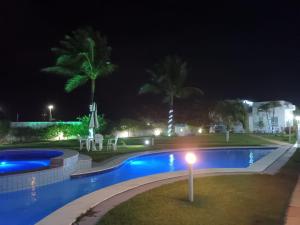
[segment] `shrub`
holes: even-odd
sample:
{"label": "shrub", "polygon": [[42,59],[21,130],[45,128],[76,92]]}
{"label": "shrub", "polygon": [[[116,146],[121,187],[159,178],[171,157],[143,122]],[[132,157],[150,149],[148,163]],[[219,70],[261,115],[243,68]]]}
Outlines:
{"label": "shrub", "polygon": [[10,128],[10,122],[7,120],[0,120],[0,139],[4,138],[8,133]]}
{"label": "shrub", "polygon": [[[84,117],[80,117],[76,118],[82,123],[78,125],[65,124],[61,125],[55,125],[45,128],[43,128],[47,131],[43,133],[43,139],[52,139],[57,137],[62,134],[63,134],[64,137],[76,137],[77,135],[84,136],[88,135],[89,125],[89,120],[90,122],[89,116],[82,116]],[[98,115],[99,128],[97,130],[96,128],[96,133],[102,133],[105,129],[107,124],[105,120],[104,119],[103,115]]]}
{"label": "shrub", "polygon": [[20,127],[16,128],[11,128],[9,133],[11,138],[12,143],[13,142],[17,142],[22,141],[22,142],[27,141],[33,141],[43,139],[43,137],[46,131],[45,128],[41,129],[35,129],[28,127]]}

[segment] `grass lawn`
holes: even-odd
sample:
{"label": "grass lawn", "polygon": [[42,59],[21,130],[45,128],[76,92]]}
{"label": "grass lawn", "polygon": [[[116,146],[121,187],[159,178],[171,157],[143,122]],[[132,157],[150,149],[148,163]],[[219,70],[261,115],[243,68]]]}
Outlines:
{"label": "grass lawn", "polygon": [[227,176],[205,177],[195,179],[195,202],[190,204],[187,200],[187,181],[182,181],[162,186],[141,194],[121,204],[107,213],[98,223],[98,225],[179,225],[187,224],[190,225],[283,225],[285,213],[289,202],[290,197],[298,177],[300,170],[300,151],[298,150],[281,171],[276,175],[233,175]]}
{"label": "grass lawn", "polygon": [[[252,146],[269,145],[273,143],[245,134],[232,134],[230,137],[230,142],[226,143],[224,134],[204,134],[199,136],[183,137],[163,137],[155,138],[155,146],[144,146],[144,140],[148,137],[140,138],[134,138],[120,139],[118,142],[118,150],[114,152],[106,150],[105,145],[108,141],[104,140],[104,151],[81,151],[81,153],[89,155],[93,158],[94,161],[99,162],[119,154],[131,153],[133,152],[149,150],[156,150],[170,148],[176,148],[199,147],[209,147],[232,146]],[[19,148],[60,148],[73,149],[79,151],[79,144],[77,140],[69,140],[65,141],[50,141],[40,142],[26,143],[8,144],[4,144],[0,145],[0,149]]]}
{"label": "grass lawn", "polygon": [[[258,134],[259,136],[274,140],[285,142],[289,143],[289,135],[287,134]],[[296,134],[292,134],[291,137],[291,143],[295,143],[297,139]]]}

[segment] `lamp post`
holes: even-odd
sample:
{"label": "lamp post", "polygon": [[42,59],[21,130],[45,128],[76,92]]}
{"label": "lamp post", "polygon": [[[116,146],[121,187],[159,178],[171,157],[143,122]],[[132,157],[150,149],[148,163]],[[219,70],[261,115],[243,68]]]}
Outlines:
{"label": "lamp post", "polygon": [[55,107],[53,105],[49,105],[48,107],[49,111],[49,120],[51,123],[52,119],[52,109]]}
{"label": "lamp post", "polygon": [[194,201],[194,197],[193,182],[193,165],[196,161],[197,159],[195,154],[191,152],[190,152],[186,154],[185,159],[186,161],[189,165],[189,174],[188,187],[189,185],[188,198],[191,203],[192,202]]}

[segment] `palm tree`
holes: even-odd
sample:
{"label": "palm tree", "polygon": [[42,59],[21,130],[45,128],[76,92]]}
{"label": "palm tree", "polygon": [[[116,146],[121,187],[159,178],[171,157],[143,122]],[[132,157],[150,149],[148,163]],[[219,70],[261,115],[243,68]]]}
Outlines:
{"label": "palm tree", "polygon": [[174,102],[175,98],[186,98],[194,94],[203,94],[202,90],[198,88],[194,87],[188,87],[184,86],[188,75],[187,70],[187,63],[183,61],[178,57],[174,56],[167,56],[158,64],[154,66],[153,70],[146,70],[151,76],[151,81],[143,85],[140,89],[139,94],[149,93],[160,94],[164,96],[163,101],[169,105],[168,130],[168,136],[173,135],[174,131]]}
{"label": "palm tree", "polygon": [[213,113],[211,113],[215,122],[222,122],[226,127],[226,140],[228,143],[229,139],[229,133],[232,128],[233,128],[234,124],[238,122],[242,123],[243,127],[246,128],[247,126],[248,113],[247,110],[244,105],[240,100],[225,100],[223,101],[219,101],[216,105],[214,109]]}
{"label": "palm tree", "polygon": [[281,101],[272,101],[269,103],[271,110],[272,108],[272,133],[274,133],[275,116],[275,108],[282,106],[280,102]]}
{"label": "palm tree", "polygon": [[266,116],[268,128],[270,131],[270,124],[269,115],[270,107],[269,103],[265,103],[261,105],[258,107],[258,110],[264,112]]}
{"label": "palm tree", "polygon": [[270,129],[270,125],[269,114],[270,110],[272,109],[271,127],[272,134],[273,133],[274,133],[275,114],[275,108],[280,107],[281,105],[280,101],[272,101],[265,103],[260,106],[259,109],[260,110],[265,112],[269,126]]}
{"label": "palm tree", "polygon": [[51,49],[56,56],[56,61],[54,66],[49,67],[42,69],[42,71],[62,75],[69,77],[66,83],[65,88],[66,92],[70,92],[89,81],[91,84],[91,104],[94,102],[96,79],[111,74],[114,70],[116,66],[110,62],[111,49],[108,45],[106,37],[100,35],[99,31],[95,31],[90,27],[83,29],[74,30],[71,35],[66,35],[64,40],[60,41],[60,47],[56,47]]}

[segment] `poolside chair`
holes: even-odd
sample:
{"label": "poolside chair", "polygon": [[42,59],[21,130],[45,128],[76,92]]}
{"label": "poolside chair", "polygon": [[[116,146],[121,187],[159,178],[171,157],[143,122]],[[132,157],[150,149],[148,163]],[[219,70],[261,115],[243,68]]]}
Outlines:
{"label": "poolside chair", "polygon": [[103,135],[99,134],[95,134],[95,138],[94,143],[95,141],[94,145],[95,143],[95,151],[97,148],[97,143],[99,147],[100,148],[98,148],[100,152],[103,148],[103,139],[104,141]]}
{"label": "poolside chair", "polygon": [[79,142],[80,146],[80,150],[82,150],[84,146],[84,144],[89,152],[89,143],[87,138],[84,138],[79,135],[77,135]]}
{"label": "poolside chair", "polygon": [[113,151],[116,151],[117,149],[118,136],[116,136],[113,138],[108,139],[107,145],[107,149],[108,151],[110,147]]}

